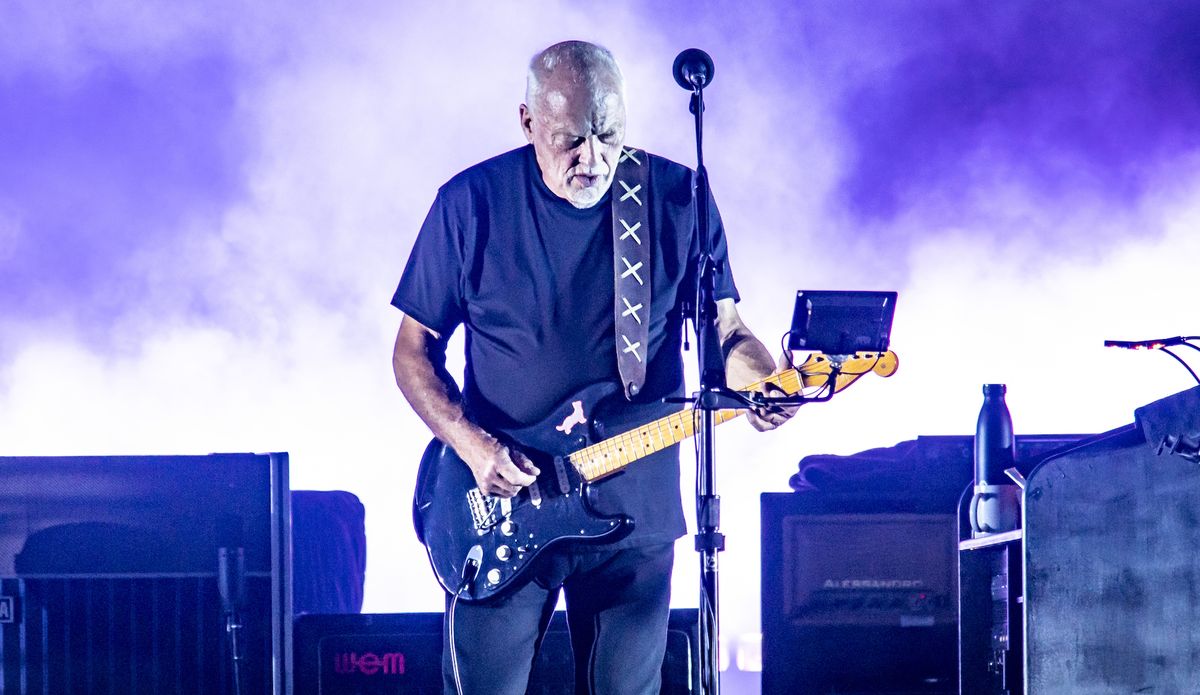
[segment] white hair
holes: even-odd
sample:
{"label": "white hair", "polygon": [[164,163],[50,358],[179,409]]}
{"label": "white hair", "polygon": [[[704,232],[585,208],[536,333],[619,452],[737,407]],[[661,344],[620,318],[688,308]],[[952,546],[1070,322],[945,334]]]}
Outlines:
{"label": "white hair", "polygon": [[614,82],[623,101],[624,99],[624,80],[616,60],[611,52],[602,46],[582,41],[565,41],[553,45],[538,53],[531,59],[527,75],[525,103],[529,109],[535,109],[540,96],[542,86],[551,76],[561,69],[569,71],[569,77],[572,82],[584,84],[594,92],[606,82]]}

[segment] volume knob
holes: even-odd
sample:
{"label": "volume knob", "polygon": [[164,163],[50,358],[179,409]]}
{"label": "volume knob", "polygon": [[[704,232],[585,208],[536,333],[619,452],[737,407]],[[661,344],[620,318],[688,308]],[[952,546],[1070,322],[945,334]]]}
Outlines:
{"label": "volume knob", "polygon": [[500,532],[505,536],[509,537],[514,535],[517,530],[517,525],[510,520],[505,520],[500,525]]}

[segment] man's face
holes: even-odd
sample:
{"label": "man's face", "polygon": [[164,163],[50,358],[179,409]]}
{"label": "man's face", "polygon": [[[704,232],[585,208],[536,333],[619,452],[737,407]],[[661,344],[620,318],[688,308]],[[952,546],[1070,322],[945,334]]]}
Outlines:
{"label": "man's face", "polygon": [[578,208],[588,208],[597,204],[612,184],[625,135],[625,109],[616,80],[602,80],[594,87],[572,83],[569,78],[553,75],[543,86],[531,105],[522,104],[520,110],[522,128],[529,142],[533,144],[538,164],[547,187],[557,195]]}

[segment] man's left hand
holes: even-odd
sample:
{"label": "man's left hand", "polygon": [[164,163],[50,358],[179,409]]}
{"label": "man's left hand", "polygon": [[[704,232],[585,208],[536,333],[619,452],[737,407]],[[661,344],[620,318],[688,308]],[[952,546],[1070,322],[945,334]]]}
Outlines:
{"label": "man's left hand", "polygon": [[[799,408],[799,404],[785,405],[771,405],[749,411],[747,415],[750,423],[757,431],[764,431],[775,429],[794,416]],[[766,383],[758,391],[769,397],[780,397],[788,395],[782,388],[770,383]],[[777,374],[793,367],[789,355],[785,353],[778,358],[776,371],[772,374]]]}

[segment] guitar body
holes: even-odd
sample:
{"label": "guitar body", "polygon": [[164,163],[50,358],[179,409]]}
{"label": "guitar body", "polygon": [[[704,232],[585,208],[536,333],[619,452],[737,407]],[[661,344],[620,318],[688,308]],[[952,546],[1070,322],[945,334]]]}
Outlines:
{"label": "guitar body", "polygon": [[476,545],[483,551],[477,578],[460,594],[461,601],[476,602],[498,597],[515,588],[536,559],[548,549],[568,544],[611,542],[633,531],[633,520],[625,516],[602,516],[594,511],[589,501],[590,486],[565,456],[591,443],[594,422],[591,413],[615,389],[596,385],[565,400],[543,423],[505,434],[541,471],[536,482],[508,500],[480,495],[471,470],[450,447],[435,439],[429,444],[421,460],[414,500],[414,522],[419,538],[425,545],[436,577],[446,592],[455,593],[461,584],[468,556]]}

